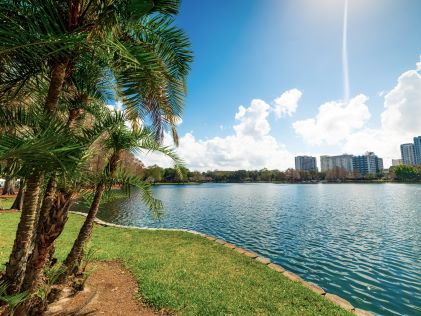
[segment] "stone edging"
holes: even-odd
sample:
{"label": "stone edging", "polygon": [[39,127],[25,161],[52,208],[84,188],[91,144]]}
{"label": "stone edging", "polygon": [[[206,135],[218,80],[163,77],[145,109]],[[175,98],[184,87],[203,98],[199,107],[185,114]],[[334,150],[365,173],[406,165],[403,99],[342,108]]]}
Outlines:
{"label": "stone edging", "polygon": [[[270,259],[260,256],[255,253],[227,242],[221,239],[218,239],[212,236],[192,230],[184,229],[158,228],[142,227],[119,225],[106,222],[97,218],[93,221],[99,225],[107,227],[111,227],[142,230],[159,231],[178,231],[185,232],[200,236],[224,246],[240,253],[267,266],[271,269],[281,274],[292,281],[301,283],[302,285],[319,295],[323,296],[330,301],[346,310],[351,312],[359,316],[369,316],[374,315],[367,311],[354,307],[351,303],[339,296],[334,294],[328,293],[321,287],[314,283],[305,281],[299,276],[292,272],[288,271],[280,265],[271,262]],[[86,213],[70,211],[70,213],[87,217]]]}

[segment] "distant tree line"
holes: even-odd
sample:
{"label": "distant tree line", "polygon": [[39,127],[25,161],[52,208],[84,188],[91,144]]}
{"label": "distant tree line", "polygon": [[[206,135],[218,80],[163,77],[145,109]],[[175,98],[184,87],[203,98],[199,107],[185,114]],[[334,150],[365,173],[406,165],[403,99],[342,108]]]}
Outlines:
{"label": "distant tree line", "polygon": [[185,167],[181,169],[181,175],[172,168],[165,168],[155,165],[150,167],[136,168],[136,173],[145,181],[151,183],[172,183],[201,182],[232,183],[263,182],[286,182],[284,183],[317,182],[323,181],[332,182],[338,182],[395,181],[421,181],[421,166],[401,166],[391,167],[388,173],[369,174],[364,176],[358,173],[351,173],[341,168],[336,168],[326,172],[306,171],[299,171],[291,168],[284,171],[264,169],[256,170],[246,170],[224,171],[218,170],[202,172],[198,171],[191,171]]}

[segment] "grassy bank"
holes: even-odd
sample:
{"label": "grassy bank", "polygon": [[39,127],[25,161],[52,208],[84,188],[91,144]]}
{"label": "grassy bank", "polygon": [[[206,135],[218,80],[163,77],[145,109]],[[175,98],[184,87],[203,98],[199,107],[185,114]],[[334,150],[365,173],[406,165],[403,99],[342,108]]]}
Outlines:
{"label": "grassy bank", "polygon": [[[137,279],[139,284],[139,296],[148,304],[158,309],[165,308],[181,315],[341,315],[352,315],[297,283],[290,281],[280,274],[257,262],[232,250],[199,236],[182,232],[144,231],[96,226],[90,247],[96,249],[95,260],[121,260]],[[0,213],[0,270],[3,270],[12,246],[19,215],[18,213]],[[63,234],[58,241],[57,254],[61,260],[69,249],[81,225],[83,218],[72,214]]]}
{"label": "grassy bank", "polygon": [[10,209],[13,204],[14,200],[13,198],[0,198],[0,210],[3,209]]}

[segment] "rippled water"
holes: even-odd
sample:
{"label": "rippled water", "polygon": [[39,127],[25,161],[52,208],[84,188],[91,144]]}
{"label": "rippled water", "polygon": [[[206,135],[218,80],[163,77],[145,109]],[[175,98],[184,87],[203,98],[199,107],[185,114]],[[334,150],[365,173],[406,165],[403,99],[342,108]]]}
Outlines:
{"label": "rippled water", "polygon": [[99,218],[118,224],[142,226],[192,229],[213,235],[251,250],[320,285],[330,292],[343,296],[355,306],[382,315],[421,315],[421,185],[401,184],[324,184],[308,185],[296,184],[204,184],[200,185],[167,185],[155,187],[154,191],[157,197],[164,201],[166,209],[163,219],[159,222],[155,221],[139,200],[135,191],[130,198],[109,203],[100,211]]}

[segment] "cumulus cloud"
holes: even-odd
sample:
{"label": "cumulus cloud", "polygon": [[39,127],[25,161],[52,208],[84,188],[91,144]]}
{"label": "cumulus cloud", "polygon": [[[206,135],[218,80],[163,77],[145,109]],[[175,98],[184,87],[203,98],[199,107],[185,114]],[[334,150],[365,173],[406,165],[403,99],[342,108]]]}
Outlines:
{"label": "cumulus cloud", "polygon": [[[281,169],[285,169],[292,166],[293,162],[293,155],[270,134],[270,125],[268,118],[271,108],[265,101],[258,99],[253,99],[249,107],[240,106],[234,118],[238,123],[233,126],[234,133],[225,137],[215,137],[208,139],[196,139],[192,132],[186,134],[180,138],[177,150],[179,155],[190,169],[203,171],[216,169],[221,170],[254,169],[266,168]],[[146,165],[155,164],[166,166],[170,165],[170,160],[154,154],[140,157]],[[167,143],[170,137],[165,137]]]}
{"label": "cumulus cloud", "polygon": [[365,104],[368,99],[366,96],[361,94],[353,98],[347,103],[333,101],[325,103],[319,107],[318,113],[315,118],[297,121],[293,123],[293,128],[298,135],[302,136],[305,141],[313,145],[321,145],[325,143],[329,145],[334,145],[344,140],[354,131],[363,127],[370,117],[371,116],[367,105]]}
{"label": "cumulus cloud", "polygon": [[409,70],[400,75],[394,88],[385,95],[384,110],[381,115],[381,127],[377,129],[373,129],[365,128],[348,136],[343,148],[348,151],[354,150],[359,152],[369,149],[373,150],[388,160],[395,158],[400,157],[400,144],[412,141],[412,137],[421,135],[421,66],[418,62],[416,70]]}
{"label": "cumulus cloud", "polygon": [[417,70],[411,70],[404,73],[398,78],[397,84],[385,97],[385,111],[381,114],[382,128],[387,129],[394,130],[398,132],[407,133],[419,133],[421,129],[421,77],[420,73],[421,69],[419,65]]}
{"label": "cumulus cloud", "polygon": [[301,91],[297,89],[292,89],[287,91],[286,91],[279,97],[274,99],[273,104],[273,110],[277,118],[280,118],[287,115],[292,117],[292,114],[296,112],[298,105],[298,103],[302,95]]}
{"label": "cumulus cloud", "polygon": [[400,157],[400,144],[411,141],[414,136],[421,135],[421,62],[418,62],[415,69],[404,72],[400,75],[394,88],[388,92],[384,94],[384,110],[381,114],[381,126],[377,128],[369,128],[365,126],[371,115],[366,104],[368,97],[361,95],[354,98],[347,104],[336,102],[329,102],[319,107],[319,111],[315,118],[311,118],[293,123],[294,128],[296,133],[302,136],[304,141],[313,145],[327,144],[332,145],[337,145],[341,148],[341,152],[359,154],[368,150],[376,152],[380,156],[386,159],[386,165],[390,164],[391,159]]}
{"label": "cumulus cloud", "polygon": [[248,136],[260,138],[266,135],[270,132],[270,125],[267,119],[269,112],[270,107],[265,101],[258,99],[252,99],[250,107],[246,108],[244,106],[240,105],[238,111],[235,115],[235,119],[241,122],[237,125],[234,125],[234,129],[237,135],[241,137]]}

